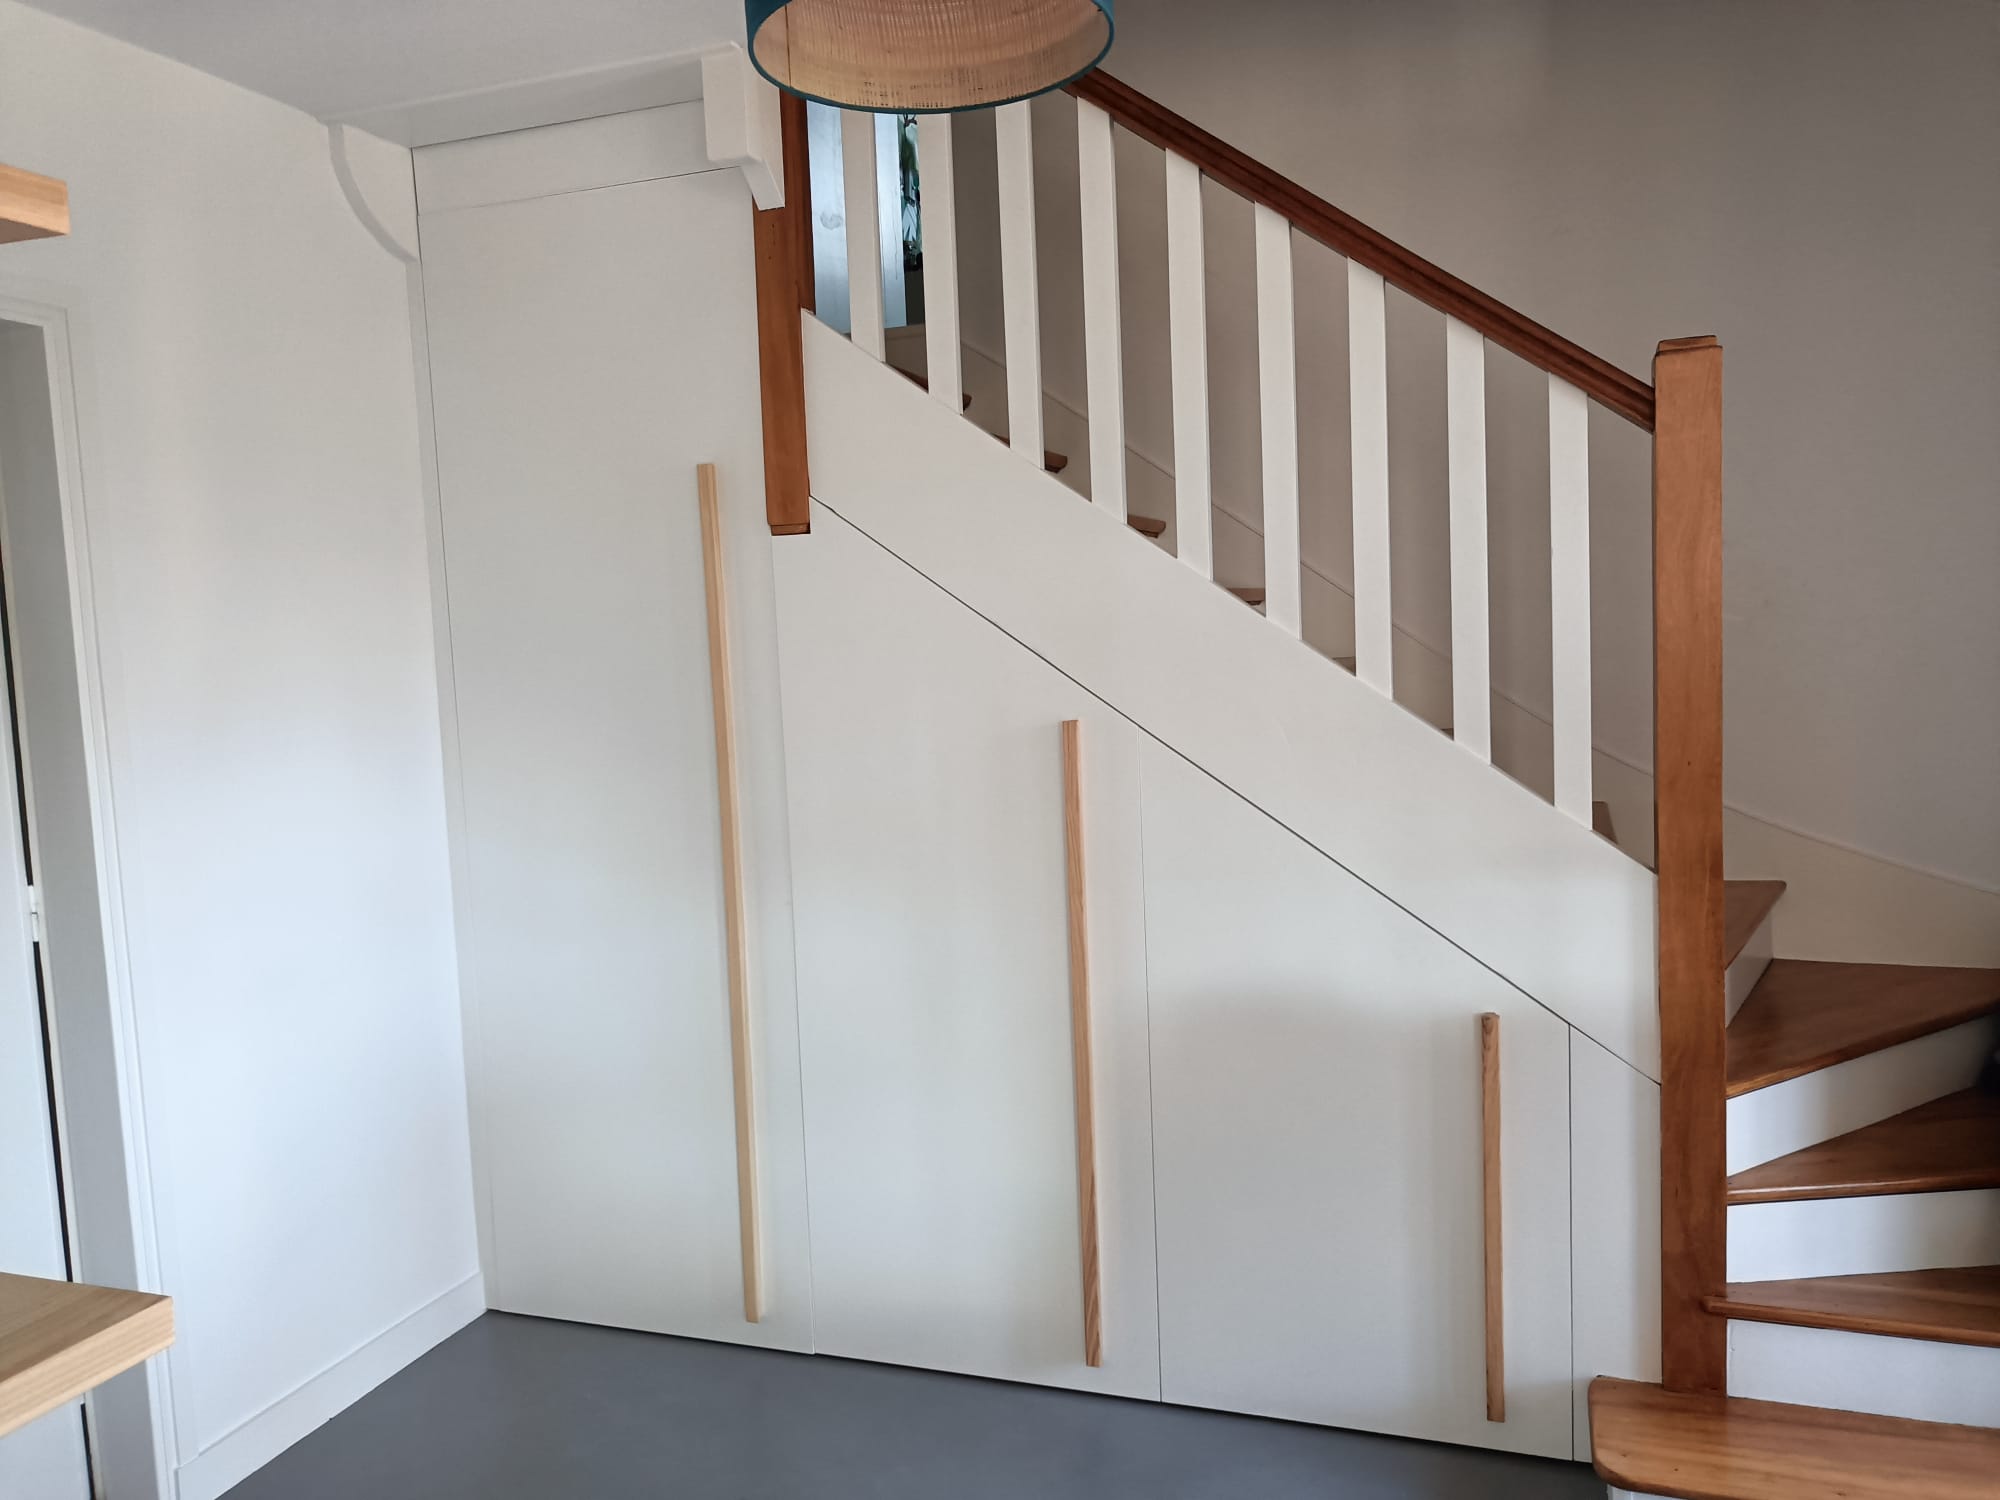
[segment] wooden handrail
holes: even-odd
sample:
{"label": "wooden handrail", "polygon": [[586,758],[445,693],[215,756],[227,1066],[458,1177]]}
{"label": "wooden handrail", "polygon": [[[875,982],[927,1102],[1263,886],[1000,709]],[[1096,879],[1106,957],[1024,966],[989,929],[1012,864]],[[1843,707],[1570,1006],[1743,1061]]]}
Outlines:
{"label": "wooden handrail", "polygon": [[1654,444],[1654,690],[1659,996],[1661,1043],[1662,1378],[1668,1390],[1726,1394],[1726,1322],[1705,1307],[1726,1281],[1725,913],[1723,871],[1722,728],[1722,349],[1713,336],[1662,342],[1653,364],[1659,406]]}
{"label": "wooden handrail", "polygon": [[1531,364],[1574,385],[1603,406],[1650,432],[1654,428],[1654,388],[1464,282],[1100,69],[1069,84],[1068,92],[1097,106],[1132,133],[1196,164],[1206,176],[1284,216],[1301,232],[1376,273],[1406,293],[1477,330],[1483,336]]}

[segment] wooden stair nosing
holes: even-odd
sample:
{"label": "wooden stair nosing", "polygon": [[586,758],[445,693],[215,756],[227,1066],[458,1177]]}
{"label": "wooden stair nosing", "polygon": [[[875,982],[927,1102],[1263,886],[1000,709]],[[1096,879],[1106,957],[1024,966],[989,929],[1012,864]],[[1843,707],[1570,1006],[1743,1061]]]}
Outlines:
{"label": "wooden stair nosing", "polygon": [[2000,1011],[2000,970],[1844,963],[1778,959],[1772,962],[1727,1030],[1727,1093],[1732,1098]]}
{"label": "wooden stair nosing", "polygon": [[1776,880],[1726,880],[1725,885],[1725,968],[1733,964],[1756,933],[1786,889],[1786,882]]}
{"label": "wooden stair nosing", "polygon": [[1264,605],[1266,597],[1266,589],[1260,586],[1228,586],[1228,591],[1247,604],[1256,607]]}
{"label": "wooden stair nosing", "polygon": [[1600,1478],[1629,1491],[1684,1500],[1995,1500],[2000,1487],[2000,1431],[1722,1396],[1667,1392],[1655,1384],[1599,1377],[1589,1387],[1593,1459]]}
{"label": "wooden stair nosing", "polygon": [[1706,1310],[1718,1316],[1770,1323],[2000,1348],[2000,1266],[1975,1267],[1835,1276],[1729,1284],[1721,1295],[1705,1299]]}
{"label": "wooden stair nosing", "polygon": [[[930,387],[927,376],[906,370],[896,366],[891,366],[921,389],[928,392]],[[963,392],[961,399],[961,411],[969,410],[973,398],[969,392]]]}
{"label": "wooden stair nosing", "polygon": [[1727,1181],[1727,1202],[1733,1205],[1930,1192],[2000,1188],[2000,1097],[1968,1088],[1731,1175]]}
{"label": "wooden stair nosing", "polygon": [[1151,538],[1157,538],[1164,534],[1167,525],[1164,520],[1132,514],[1127,515],[1127,525]]}

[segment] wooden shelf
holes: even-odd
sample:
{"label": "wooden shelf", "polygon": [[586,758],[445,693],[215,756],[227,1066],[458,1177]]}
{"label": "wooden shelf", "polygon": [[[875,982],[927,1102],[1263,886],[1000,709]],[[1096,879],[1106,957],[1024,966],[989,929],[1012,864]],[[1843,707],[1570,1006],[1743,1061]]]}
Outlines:
{"label": "wooden shelf", "polygon": [[1721,1317],[2000,1348],[2000,1265],[1730,1284],[1722,1296],[1708,1299],[1708,1309]]}
{"label": "wooden shelf", "polygon": [[1993,1188],[2000,1187],[2000,1097],[1967,1089],[1732,1175],[1727,1183],[1727,1202],[1738,1204]]}
{"label": "wooden shelf", "polygon": [[87,1391],[166,1348],[173,1339],[172,1301],[162,1296],[0,1273],[0,1437],[83,1395]]}
{"label": "wooden shelf", "polygon": [[68,235],[70,226],[67,185],[59,180],[0,164],[0,244],[39,238]]}
{"label": "wooden shelf", "polygon": [[1726,1397],[1669,1393],[1657,1385],[1601,1377],[1591,1383],[1589,1398],[1594,1460],[1599,1476],[1626,1490],[1678,1500],[1990,1500],[2000,1493],[2000,1431]]}
{"label": "wooden shelf", "polygon": [[1732,1098],[1966,1022],[2000,1009],[2000,970],[1819,962],[1774,959],[1727,1030],[1727,1093]]}

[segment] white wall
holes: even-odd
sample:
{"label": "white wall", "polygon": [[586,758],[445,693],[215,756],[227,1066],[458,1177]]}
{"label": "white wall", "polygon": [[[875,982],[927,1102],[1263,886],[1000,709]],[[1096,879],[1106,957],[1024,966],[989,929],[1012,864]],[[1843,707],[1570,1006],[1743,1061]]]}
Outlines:
{"label": "white wall", "polygon": [[0,158],[68,179],[76,229],[70,240],[8,247],[0,290],[68,304],[77,341],[83,500],[95,589],[129,996],[164,1287],[176,1297],[181,1337],[170,1359],[173,1434],[183,1496],[212,1495],[483,1304],[477,1280],[406,274],[348,211],[329,166],[325,130],[307,117],[176,64],[0,0]]}
{"label": "white wall", "polygon": [[[2000,788],[1988,772],[2000,709],[1992,692],[2000,605],[1989,580],[2000,555],[2000,426],[1994,266],[2000,202],[1984,183],[2000,130],[1993,9],[1970,0],[1905,4],[1598,0],[1432,0],[1427,5],[1260,0],[1224,7],[1127,0],[1111,71],[1466,279],[1642,376],[1660,337],[1714,331],[1727,347],[1728,789],[1731,805],[1762,820],[1989,890],[2000,890]],[[1641,769],[1650,765],[1645,447],[1636,431],[1600,412],[1592,421],[1598,745]],[[1534,378],[1508,356],[1490,357],[1496,686],[1547,715],[1547,518]],[[1447,649],[1440,317],[1391,294],[1397,622],[1414,639]],[[1337,583],[1347,581],[1344,320],[1331,256],[1299,248],[1306,559]],[[1248,210],[1211,185],[1208,206],[1217,502],[1257,519],[1256,387]],[[1128,404],[1134,447],[1169,466],[1158,152],[1121,140]],[[1073,138],[1065,100],[1037,105],[1045,358],[1051,392],[1082,407]],[[990,148],[970,118],[959,205],[971,286],[997,282],[971,267],[993,257]],[[997,309],[968,308],[967,339],[1000,353]]]}

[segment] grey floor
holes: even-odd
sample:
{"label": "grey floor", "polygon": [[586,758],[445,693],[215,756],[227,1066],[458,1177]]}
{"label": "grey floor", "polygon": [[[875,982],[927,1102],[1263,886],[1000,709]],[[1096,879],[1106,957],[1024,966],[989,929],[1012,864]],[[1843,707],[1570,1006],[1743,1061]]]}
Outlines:
{"label": "grey floor", "polygon": [[1176,1500],[1603,1500],[1605,1487],[1583,1466],[820,1357],[785,1354],[500,1314],[486,1314],[230,1492],[227,1500],[737,1500],[1019,1500],[1023,1497]]}

